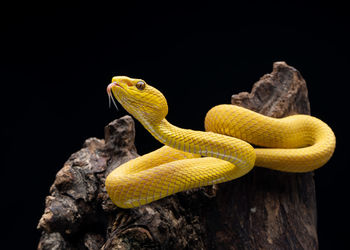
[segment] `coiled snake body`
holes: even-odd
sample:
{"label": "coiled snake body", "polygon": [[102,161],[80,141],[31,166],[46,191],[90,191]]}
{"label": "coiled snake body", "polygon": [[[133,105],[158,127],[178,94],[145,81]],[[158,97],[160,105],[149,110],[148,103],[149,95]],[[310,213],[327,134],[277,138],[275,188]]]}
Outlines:
{"label": "coiled snake body", "polygon": [[[106,189],[113,202],[118,206],[124,208],[130,208],[140,206],[181,191],[203,186],[229,181],[244,175],[252,169],[254,165],[289,172],[304,172],[311,171],[324,165],[333,154],[335,146],[335,138],[334,134],[327,124],[314,117],[306,115],[295,115],[280,119],[268,117],[238,106],[230,105],[220,105],[213,108],[207,113],[205,120],[205,132],[179,128],[171,124],[165,119],[168,109],[165,97],[157,90],[140,79],[134,79],[122,76],[114,77],[106,89],[110,97],[114,96],[123,107],[138,120],[157,139],[166,146],[155,151],[127,162],[110,173],[106,179]],[[250,143],[264,148],[253,148]]]}

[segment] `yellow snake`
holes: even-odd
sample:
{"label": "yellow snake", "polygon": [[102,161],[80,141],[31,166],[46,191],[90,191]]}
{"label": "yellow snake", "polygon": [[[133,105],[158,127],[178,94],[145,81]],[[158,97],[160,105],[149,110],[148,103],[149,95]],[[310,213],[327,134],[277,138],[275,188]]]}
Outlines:
{"label": "yellow snake", "polygon": [[[158,150],[132,160],[118,167],[107,176],[105,184],[108,193],[112,201],[118,206],[124,208],[130,208],[140,206],[181,191],[203,186],[229,181],[242,176],[249,172],[255,165],[272,169],[290,172],[304,172],[311,171],[324,165],[331,157],[335,148],[335,135],[327,124],[314,117],[306,115],[294,115],[280,119],[268,117],[241,107],[233,105],[220,105],[213,108],[207,113],[205,120],[205,132],[179,128],[169,123],[165,118],[168,112],[167,102],[162,93],[142,80],[122,76],[112,77],[112,83],[108,85],[107,90],[109,97],[113,99],[112,94],[125,109],[139,121],[157,140],[166,145]],[[253,144],[262,148],[253,148],[249,143]]]}

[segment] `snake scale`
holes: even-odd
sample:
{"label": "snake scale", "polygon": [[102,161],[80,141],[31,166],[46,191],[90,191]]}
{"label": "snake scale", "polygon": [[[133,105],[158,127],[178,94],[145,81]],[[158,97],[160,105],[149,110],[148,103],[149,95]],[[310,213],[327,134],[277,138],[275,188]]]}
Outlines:
{"label": "snake scale", "polygon": [[[165,145],[159,149],[125,163],[114,170],[107,176],[105,184],[109,196],[116,205],[123,208],[131,208],[143,205],[181,191],[203,186],[229,181],[242,176],[249,172],[255,165],[281,171],[294,172],[308,172],[323,166],[331,157],[334,151],[336,142],[334,133],[329,126],[317,118],[306,115],[294,115],[280,119],[268,117],[244,108],[233,105],[219,105],[211,109],[207,114],[205,120],[205,132],[179,128],[169,123],[165,118],[168,112],[167,101],[161,92],[140,79],[135,79],[124,76],[115,76],[107,88],[107,93],[114,102],[112,94],[122,106],[132,115],[158,140]],[[252,144],[260,148],[253,148]]]}

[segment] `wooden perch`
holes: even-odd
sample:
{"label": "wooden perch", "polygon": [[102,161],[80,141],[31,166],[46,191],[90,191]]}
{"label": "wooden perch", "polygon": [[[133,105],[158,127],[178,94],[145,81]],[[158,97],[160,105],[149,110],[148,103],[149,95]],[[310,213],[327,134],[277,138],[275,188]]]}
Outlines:
{"label": "wooden perch", "polygon": [[[37,249],[190,249],[318,249],[316,226],[316,206],[313,173],[299,174],[286,173],[260,168],[256,168],[246,175],[234,181],[179,193],[147,205],[132,209],[120,209],[109,200],[104,187],[105,177],[115,168],[127,161],[138,156],[134,144],[135,131],[133,120],[129,115],[109,123],[105,129],[105,141],[94,138],[87,139],[81,150],[71,156],[58,173],[46,201],[46,209],[37,227],[43,232]],[[297,113],[310,114],[310,108],[306,84],[303,78],[297,70],[283,62],[275,62],[273,68],[273,73],[264,75],[254,86],[251,93],[242,93],[232,96],[232,104],[239,105],[272,117],[282,117]]]}

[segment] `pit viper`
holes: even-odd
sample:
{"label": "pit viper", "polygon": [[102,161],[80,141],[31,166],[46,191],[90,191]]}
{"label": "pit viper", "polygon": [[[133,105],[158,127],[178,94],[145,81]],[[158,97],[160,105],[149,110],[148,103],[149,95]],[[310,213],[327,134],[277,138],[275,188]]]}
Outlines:
{"label": "pit viper", "polygon": [[141,79],[135,79],[124,76],[116,76],[108,86],[107,91],[109,98],[114,101],[112,96],[158,140],[165,145],[159,149],[125,163],[112,171],[106,178],[105,184],[108,195],[115,204],[122,208],[131,208],[143,205],[184,190],[230,181],[246,174],[255,166],[290,172],[308,172],[323,166],[331,157],[334,151],[336,142],[334,133],[329,126],[317,118],[307,115],[294,115],[283,118],[271,118],[241,107],[233,105],[219,105],[212,108],[205,117],[205,132],[179,128],[168,122],[165,118],[168,112],[167,102],[162,93]]}

